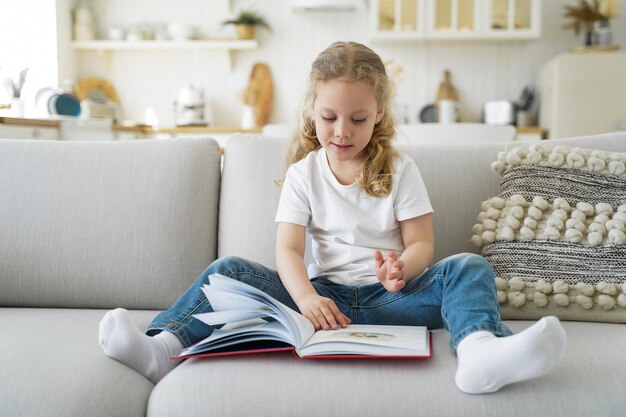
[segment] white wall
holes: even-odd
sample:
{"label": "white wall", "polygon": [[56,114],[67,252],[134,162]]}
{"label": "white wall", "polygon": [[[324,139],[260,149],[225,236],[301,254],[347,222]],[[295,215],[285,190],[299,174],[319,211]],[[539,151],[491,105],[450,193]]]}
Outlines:
{"label": "white wall", "polygon": [[[118,51],[109,53],[83,52],[76,53],[75,77],[97,75],[107,77],[119,90],[127,118],[143,121],[145,109],[152,106],[163,126],[174,125],[173,104],[179,87],[191,83],[203,88],[212,107],[215,124],[222,126],[234,126],[239,124],[243,108],[235,93],[245,88],[251,67],[257,61],[267,62],[272,69],[275,88],[275,101],[271,122],[293,122],[311,62],[318,52],[335,40],[351,40],[368,43],[385,59],[392,59],[405,67],[405,74],[398,98],[399,104],[408,106],[410,121],[415,123],[420,108],[433,101],[444,69],[451,69],[453,82],[459,91],[463,108],[463,121],[479,121],[482,103],[491,99],[517,99],[524,85],[537,83],[539,66],[554,56],[582,43],[571,31],[562,29],[565,21],[562,16],[565,4],[576,4],[575,0],[542,0],[542,35],[540,40],[526,41],[506,41],[368,42],[368,10],[342,13],[317,12],[304,14],[292,13],[289,0],[231,0],[233,9],[253,8],[261,12],[273,26],[274,32],[260,31],[257,37],[261,46],[256,50],[233,52],[233,69],[229,70],[225,53],[213,51]],[[92,0],[93,7],[98,11],[103,28],[113,23],[124,26],[146,22],[181,22],[201,27],[205,34],[225,36],[218,23],[227,16],[229,0],[132,0]],[[626,48],[626,0],[621,0],[621,15],[612,22],[614,41]]]}

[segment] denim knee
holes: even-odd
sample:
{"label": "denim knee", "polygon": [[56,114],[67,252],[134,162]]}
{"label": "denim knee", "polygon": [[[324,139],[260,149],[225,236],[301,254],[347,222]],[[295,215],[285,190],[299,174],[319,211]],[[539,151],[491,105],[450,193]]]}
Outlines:
{"label": "denim knee", "polygon": [[453,255],[447,259],[455,264],[459,264],[460,268],[470,268],[477,271],[482,270],[486,273],[488,273],[493,276],[494,272],[490,262],[485,258],[483,256],[472,253],[462,253]]}

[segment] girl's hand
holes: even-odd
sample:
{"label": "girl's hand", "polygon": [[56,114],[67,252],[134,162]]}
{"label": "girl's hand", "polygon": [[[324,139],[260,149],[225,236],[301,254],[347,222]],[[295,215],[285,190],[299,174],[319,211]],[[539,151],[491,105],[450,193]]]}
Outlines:
{"label": "girl's hand", "polygon": [[316,330],[324,330],[337,329],[338,325],[344,328],[352,321],[340,311],[331,299],[323,297],[316,293],[308,293],[299,298],[296,302],[301,313],[310,320]]}
{"label": "girl's hand", "polygon": [[374,255],[376,264],[376,273],[379,280],[386,289],[390,292],[396,292],[401,290],[406,284],[404,277],[404,262],[398,258],[397,253],[392,251],[388,252],[388,258],[385,259],[381,251],[377,250]]}

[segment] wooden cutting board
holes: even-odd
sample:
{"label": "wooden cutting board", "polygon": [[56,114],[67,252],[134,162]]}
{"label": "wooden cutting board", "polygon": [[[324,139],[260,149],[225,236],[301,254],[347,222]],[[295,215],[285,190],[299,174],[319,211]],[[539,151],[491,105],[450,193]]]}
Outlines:
{"label": "wooden cutting board", "polygon": [[245,104],[252,107],[254,115],[256,127],[262,127],[268,123],[273,103],[273,86],[271,72],[268,65],[264,63],[255,63],[251,71],[249,83],[247,88],[243,93],[242,99]]}
{"label": "wooden cutting board", "polygon": [[451,81],[451,74],[449,70],[444,70],[444,80],[440,83],[437,96],[437,101],[444,100],[452,100],[457,101],[459,100],[458,93]]}

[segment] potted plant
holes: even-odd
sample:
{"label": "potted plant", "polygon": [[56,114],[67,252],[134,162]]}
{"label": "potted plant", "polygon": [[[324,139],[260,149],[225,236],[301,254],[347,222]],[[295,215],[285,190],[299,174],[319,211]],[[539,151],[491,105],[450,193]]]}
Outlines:
{"label": "potted plant", "polygon": [[565,17],[571,20],[564,28],[569,29],[573,29],[576,35],[583,31],[585,35],[585,46],[591,46],[597,43],[594,37],[594,29],[597,24],[608,26],[609,20],[615,16],[619,7],[619,3],[614,0],[579,0],[578,6],[565,6],[564,18]]}
{"label": "potted plant", "polygon": [[223,21],[223,25],[235,25],[239,39],[253,39],[255,34],[255,28],[258,26],[271,31],[271,27],[264,17],[257,12],[252,10],[241,10],[234,18]]}

